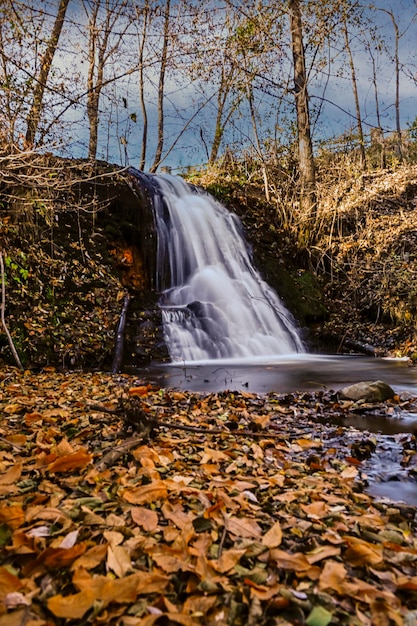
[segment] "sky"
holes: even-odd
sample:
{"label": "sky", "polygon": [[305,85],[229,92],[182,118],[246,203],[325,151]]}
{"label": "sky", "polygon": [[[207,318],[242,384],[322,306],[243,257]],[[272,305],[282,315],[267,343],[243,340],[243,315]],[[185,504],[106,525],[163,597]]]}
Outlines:
{"label": "sky", "polygon": [[[377,0],[373,3],[381,10],[376,13],[378,25],[384,34],[387,45],[394,50],[394,30],[390,18],[382,9],[392,10],[397,18],[401,34],[399,55],[401,63],[408,72],[414,75],[414,81],[401,72],[400,95],[401,128],[405,129],[417,118],[417,61],[416,57],[417,25],[412,20],[417,10],[414,0]],[[124,165],[138,165],[141,145],[142,126],[136,86],[137,77],[131,77],[125,85],[125,94],[121,88],[116,98],[120,102],[123,96],[128,102],[128,107],[109,105],[110,99],[103,98],[102,103],[111,113],[113,125],[109,125],[107,119],[100,129],[101,143],[98,158]],[[309,86],[313,126],[313,138],[317,145],[321,140],[331,140],[352,130],[356,124],[356,114],[350,77],[347,75],[327,81],[323,78]],[[193,120],[188,129],[178,141],[163,163],[176,170],[208,162],[203,139],[210,144],[214,130],[215,108],[214,98]],[[365,55],[358,38],[352,38],[352,47],[359,90],[361,111],[365,133],[369,133],[370,128],[377,125],[375,110],[375,97],[372,82],[372,68],[369,57]],[[378,94],[383,128],[388,132],[395,130],[395,64],[373,50],[378,67]],[[194,89],[192,85],[178,89],[178,85],[170,84],[171,93],[165,104],[167,127],[165,150],[171,146],[184,124],[180,111],[191,117]],[[223,151],[228,145],[235,149],[244,144],[244,136],[252,137],[248,109],[230,128],[223,145]],[[269,96],[263,95],[264,104],[258,105],[258,118],[261,130],[274,120],[272,111],[277,105],[273,94]],[[148,98],[149,126],[154,130],[150,134],[148,168],[152,161],[156,134],[156,90]],[[73,152],[80,152],[74,156],[85,156],[86,142],[82,135],[74,138]],[[321,104],[320,120],[315,124],[314,109]],[[131,118],[132,112],[136,117],[136,122]],[[71,7],[77,6],[75,0]],[[157,83],[157,74],[153,83]]]}

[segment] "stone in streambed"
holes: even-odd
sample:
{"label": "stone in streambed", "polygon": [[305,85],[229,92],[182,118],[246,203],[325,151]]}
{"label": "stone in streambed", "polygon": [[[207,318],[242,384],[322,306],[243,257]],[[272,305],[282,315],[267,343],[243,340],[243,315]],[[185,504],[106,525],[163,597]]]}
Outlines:
{"label": "stone in streambed", "polygon": [[395,393],[393,389],[385,382],[378,380],[376,381],[366,381],[353,384],[343,388],[337,393],[340,399],[357,401],[372,402],[382,402],[394,397]]}

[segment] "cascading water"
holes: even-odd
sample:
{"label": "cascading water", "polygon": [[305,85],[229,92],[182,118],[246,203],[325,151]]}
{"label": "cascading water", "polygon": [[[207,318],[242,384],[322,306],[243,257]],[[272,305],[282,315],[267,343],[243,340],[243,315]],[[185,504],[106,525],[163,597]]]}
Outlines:
{"label": "cascading water", "polygon": [[[161,294],[160,305],[162,310],[165,340],[172,360],[182,362],[255,357],[268,357],[302,351],[303,345],[291,316],[275,293],[260,276],[252,264],[239,219],[207,193],[198,191],[180,178],[168,175],[146,176],[147,183],[154,191],[153,201],[158,235],[158,263]],[[131,171],[142,179],[144,175],[136,170]],[[169,285],[164,284],[167,274],[170,278]]]}

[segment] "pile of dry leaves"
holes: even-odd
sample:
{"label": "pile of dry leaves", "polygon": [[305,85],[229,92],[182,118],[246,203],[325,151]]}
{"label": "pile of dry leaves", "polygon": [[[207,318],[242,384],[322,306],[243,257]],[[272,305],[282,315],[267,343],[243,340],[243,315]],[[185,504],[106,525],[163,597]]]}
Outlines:
{"label": "pile of dry leaves", "polygon": [[233,392],[201,395],[151,388],[131,376],[45,372],[37,375],[12,369],[2,370],[0,388],[0,626],[43,626],[81,624],[132,626],[169,625],[255,625],[306,624],[310,626],[415,624],[417,619],[417,537],[414,507],[374,500],[362,490],[361,462],[353,453],[351,431],[310,420],[315,408],[301,410],[296,398]]}

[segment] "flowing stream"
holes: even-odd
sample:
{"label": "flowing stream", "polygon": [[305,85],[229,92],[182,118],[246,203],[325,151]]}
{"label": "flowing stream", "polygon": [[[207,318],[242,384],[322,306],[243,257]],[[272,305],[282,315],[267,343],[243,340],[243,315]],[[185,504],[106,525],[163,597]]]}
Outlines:
{"label": "flowing stream", "polygon": [[158,266],[165,339],[173,362],[192,362],[230,358],[267,357],[302,351],[303,345],[293,318],[277,295],[261,277],[253,265],[239,219],[207,193],[198,191],[180,178],[161,174],[153,179],[158,192],[154,198],[154,206],[158,235]]}

